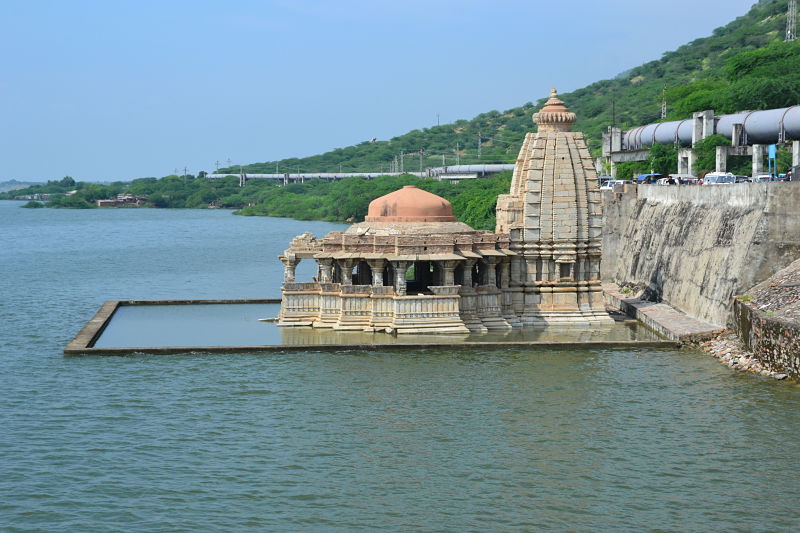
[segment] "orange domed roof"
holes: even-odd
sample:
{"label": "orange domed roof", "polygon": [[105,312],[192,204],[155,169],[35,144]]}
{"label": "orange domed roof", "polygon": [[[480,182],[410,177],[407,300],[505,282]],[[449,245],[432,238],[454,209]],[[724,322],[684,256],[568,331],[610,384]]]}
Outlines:
{"label": "orange domed roof", "polygon": [[368,214],[364,221],[371,222],[450,222],[455,220],[450,202],[434,194],[420,189],[413,184],[373,200],[369,205]]}

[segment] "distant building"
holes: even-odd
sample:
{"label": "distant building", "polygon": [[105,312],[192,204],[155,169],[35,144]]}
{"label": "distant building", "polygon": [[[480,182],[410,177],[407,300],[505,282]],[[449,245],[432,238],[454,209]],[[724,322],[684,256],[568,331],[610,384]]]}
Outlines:
{"label": "distant building", "polygon": [[143,196],[137,196],[129,194],[119,194],[115,197],[117,198],[96,200],[96,205],[99,207],[120,207],[130,205],[134,205],[138,206],[147,201],[147,198]]}

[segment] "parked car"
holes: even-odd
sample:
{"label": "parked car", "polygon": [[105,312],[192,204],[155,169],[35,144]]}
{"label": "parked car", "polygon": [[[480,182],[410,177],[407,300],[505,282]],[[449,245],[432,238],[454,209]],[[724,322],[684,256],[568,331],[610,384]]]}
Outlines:
{"label": "parked car", "polygon": [[600,190],[613,190],[614,185],[623,185],[630,182],[628,182],[624,180],[607,180],[601,185]]}
{"label": "parked car", "polygon": [[757,182],[766,182],[775,181],[775,177],[769,174],[758,174],[754,180],[752,181]]}
{"label": "parked car", "polygon": [[736,176],[736,183],[749,183],[753,181],[751,177],[747,176]]}
{"label": "parked car", "polygon": [[705,175],[702,179],[704,185],[713,185],[732,184],[736,183],[736,177],[733,173],[712,172]]}
{"label": "parked car", "polygon": [[670,174],[669,176],[676,180],[677,183],[682,185],[687,184],[694,185],[698,183],[698,178],[690,174],[681,174],[675,173],[677,174]]}

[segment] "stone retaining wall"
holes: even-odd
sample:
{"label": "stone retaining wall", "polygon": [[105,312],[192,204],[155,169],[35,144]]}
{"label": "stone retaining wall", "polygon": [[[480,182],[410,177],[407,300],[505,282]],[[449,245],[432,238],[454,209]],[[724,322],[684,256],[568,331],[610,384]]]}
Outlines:
{"label": "stone retaining wall", "polygon": [[796,380],[800,380],[800,324],[778,318],[768,316],[739,298],[735,298],[733,306],[733,327],[737,335],[758,360],[770,371],[783,373]]}
{"label": "stone retaining wall", "polygon": [[629,186],[624,194],[604,193],[604,228],[602,280],[633,289],[646,300],[666,303],[690,316],[719,326],[730,323],[733,296],[742,293],[800,257],[800,183],[754,183],[716,186]]}

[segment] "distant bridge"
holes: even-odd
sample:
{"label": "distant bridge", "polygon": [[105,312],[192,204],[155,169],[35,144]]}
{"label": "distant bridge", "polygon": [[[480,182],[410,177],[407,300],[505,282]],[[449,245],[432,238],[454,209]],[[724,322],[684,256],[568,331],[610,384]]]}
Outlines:
{"label": "distant bridge", "polygon": [[327,181],[336,181],[349,178],[373,179],[380,176],[390,176],[411,175],[422,178],[431,177],[443,181],[457,182],[461,180],[478,178],[504,171],[513,170],[514,164],[485,164],[481,165],[455,165],[429,168],[422,172],[376,172],[354,173],[281,173],[266,174],[252,173],[233,173],[211,174],[205,176],[209,179],[220,179],[228,177],[238,177],[239,185],[243,187],[247,180],[258,179],[271,180],[276,183],[284,185],[291,183],[302,183],[308,180],[317,179]]}
{"label": "distant bridge", "polygon": [[647,160],[649,147],[657,143],[680,145],[678,160],[679,173],[693,174],[694,154],[692,147],[699,141],[715,134],[721,135],[731,140],[731,146],[717,146],[716,171],[725,172],[727,156],[752,156],[752,167],[753,175],[764,172],[764,148],[769,144],[792,143],[792,167],[800,166],[800,106],[758,111],[745,111],[732,114],[715,116],[712,109],[694,113],[691,119],[650,124],[625,131],[611,125],[603,136],[602,155],[610,161],[612,166],[612,175],[616,174],[615,163]]}

